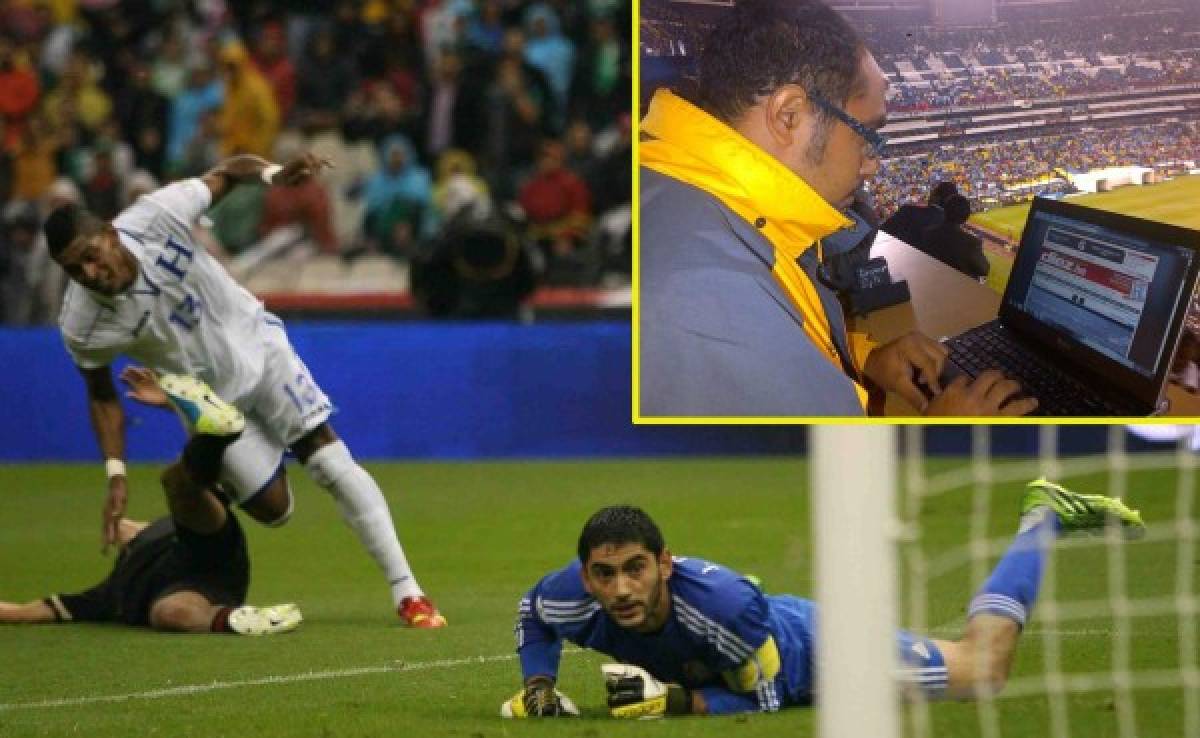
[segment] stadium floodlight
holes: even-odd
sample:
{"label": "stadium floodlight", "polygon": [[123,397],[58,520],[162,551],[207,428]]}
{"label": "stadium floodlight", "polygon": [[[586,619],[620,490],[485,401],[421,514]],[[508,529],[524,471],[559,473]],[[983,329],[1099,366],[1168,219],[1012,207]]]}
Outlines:
{"label": "stadium floodlight", "polygon": [[817,653],[818,734],[824,738],[839,736],[872,736],[878,738],[897,738],[899,734],[898,701],[895,674],[896,581],[895,532],[896,460],[897,450],[894,426],[814,426],[812,433],[812,519],[816,564],[816,599],[820,608]]}

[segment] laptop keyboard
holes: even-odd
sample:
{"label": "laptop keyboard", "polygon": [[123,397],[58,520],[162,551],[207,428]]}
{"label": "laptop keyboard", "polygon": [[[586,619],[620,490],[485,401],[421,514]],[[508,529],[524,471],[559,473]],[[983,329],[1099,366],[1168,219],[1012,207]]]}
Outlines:
{"label": "laptop keyboard", "polygon": [[998,321],[992,321],[948,340],[945,345],[953,362],[974,378],[987,369],[998,369],[1021,383],[1023,393],[1038,399],[1038,407],[1033,414],[1056,416],[1135,415],[1140,414],[1130,406],[1122,406],[1108,401],[1097,395],[1095,388],[1088,387],[1032,351],[1012,340],[1010,334],[1001,327]]}

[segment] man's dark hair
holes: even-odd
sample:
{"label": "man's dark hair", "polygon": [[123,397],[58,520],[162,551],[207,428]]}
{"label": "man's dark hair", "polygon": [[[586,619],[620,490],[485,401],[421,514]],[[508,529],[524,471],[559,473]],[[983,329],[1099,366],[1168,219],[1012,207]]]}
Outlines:
{"label": "man's dark hair", "polygon": [[960,194],[954,194],[947,198],[942,206],[945,213],[945,222],[960,225],[967,221],[971,212],[971,208],[969,200],[964,196]]}
{"label": "man's dark hair", "polygon": [[87,213],[80,206],[68,204],[57,208],[49,214],[43,227],[49,252],[52,258],[57,259],[77,235]]}
{"label": "man's dark hair", "polygon": [[[796,84],[840,105],[850,97],[857,81],[863,42],[857,33],[841,15],[818,0],[744,0],[723,16],[708,36],[700,52],[698,62],[697,105],[724,122],[732,122],[760,98],[787,84]],[[829,118],[822,109],[814,108],[821,121]]]}
{"label": "man's dark hair", "polygon": [[947,181],[943,180],[936,183],[930,192],[928,200],[928,205],[944,206],[947,199],[953,195],[958,195],[958,190],[956,184],[952,181]]}
{"label": "man's dark hair", "polygon": [[577,551],[581,563],[586,563],[591,551],[598,546],[606,544],[624,544],[628,543],[641,544],[657,557],[661,554],[665,546],[661,532],[653,520],[641,509],[626,505],[603,508],[590,517],[584,526],[578,542]]}

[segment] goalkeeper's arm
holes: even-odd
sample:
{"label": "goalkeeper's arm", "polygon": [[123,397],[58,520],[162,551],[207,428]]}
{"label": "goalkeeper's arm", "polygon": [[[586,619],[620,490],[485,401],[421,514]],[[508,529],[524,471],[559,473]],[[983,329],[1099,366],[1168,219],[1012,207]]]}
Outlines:
{"label": "goalkeeper's arm", "polygon": [[562,647],[562,642],[557,632],[540,618],[534,605],[537,589],[536,585],[520,602],[515,632],[517,648],[525,687],[501,706],[501,716],[512,718],[575,715],[579,714],[573,702],[565,695],[556,689],[555,685]]}

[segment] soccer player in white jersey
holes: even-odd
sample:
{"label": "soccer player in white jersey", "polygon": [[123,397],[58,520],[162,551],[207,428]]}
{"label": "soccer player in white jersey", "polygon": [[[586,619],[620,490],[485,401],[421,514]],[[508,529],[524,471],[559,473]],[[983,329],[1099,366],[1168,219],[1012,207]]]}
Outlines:
{"label": "soccer player in white jersey", "polygon": [[[655,522],[638,507],[618,506],[603,509],[589,518],[578,539],[576,560],[544,577],[521,599],[515,632],[524,688],[500,707],[502,716],[513,718],[578,715],[578,708],[556,687],[563,641],[603,653],[619,662],[602,666],[611,716],[621,718],[770,711],[811,704],[814,698],[816,606],[812,601],[788,595],[765,595],[755,582],[715,563],[691,557],[672,557]],[[955,642],[900,632],[896,639],[905,691],[931,698],[969,698],[998,691],[1005,683],[1021,632],[1037,597],[1047,549],[1058,535],[1097,530],[1112,522],[1133,538],[1145,532],[1140,515],[1115,498],[1076,493],[1042,479],[1030,483],[1021,504],[1021,522],[1014,541],[970,603],[965,635]]]}
{"label": "soccer player in white jersey", "polygon": [[266,525],[280,525],[290,517],[293,501],[283,462],[284,451],[290,448],[319,485],[332,494],[343,517],[388,578],[394,603],[402,620],[412,627],[437,628],[447,623],[418,585],[398,539],[385,498],[376,482],[354,459],[329,423],[332,406],[290,344],[281,321],[240,285],[191,236],[195,220],[239,183],[265,182],[268,186],[300,184],[331,164],[307,152],[282,166],[253,155],[232,156],[201,177],[179,181],[140,198],[109,224],[76,206],[64,206],[50,213],[44,227],[50,254],[71,279],[59,321],[64,341],[86,384],[91,421],[108,473],[108,496],[104,507],[103,538],[106,547],[116,541],[128,494],[125,464],[124,415],[110,370],[111,361],[123,354],[156,371],[196,376],[246,415],[246,431],[224,454],[221,480],[248,514]]}

